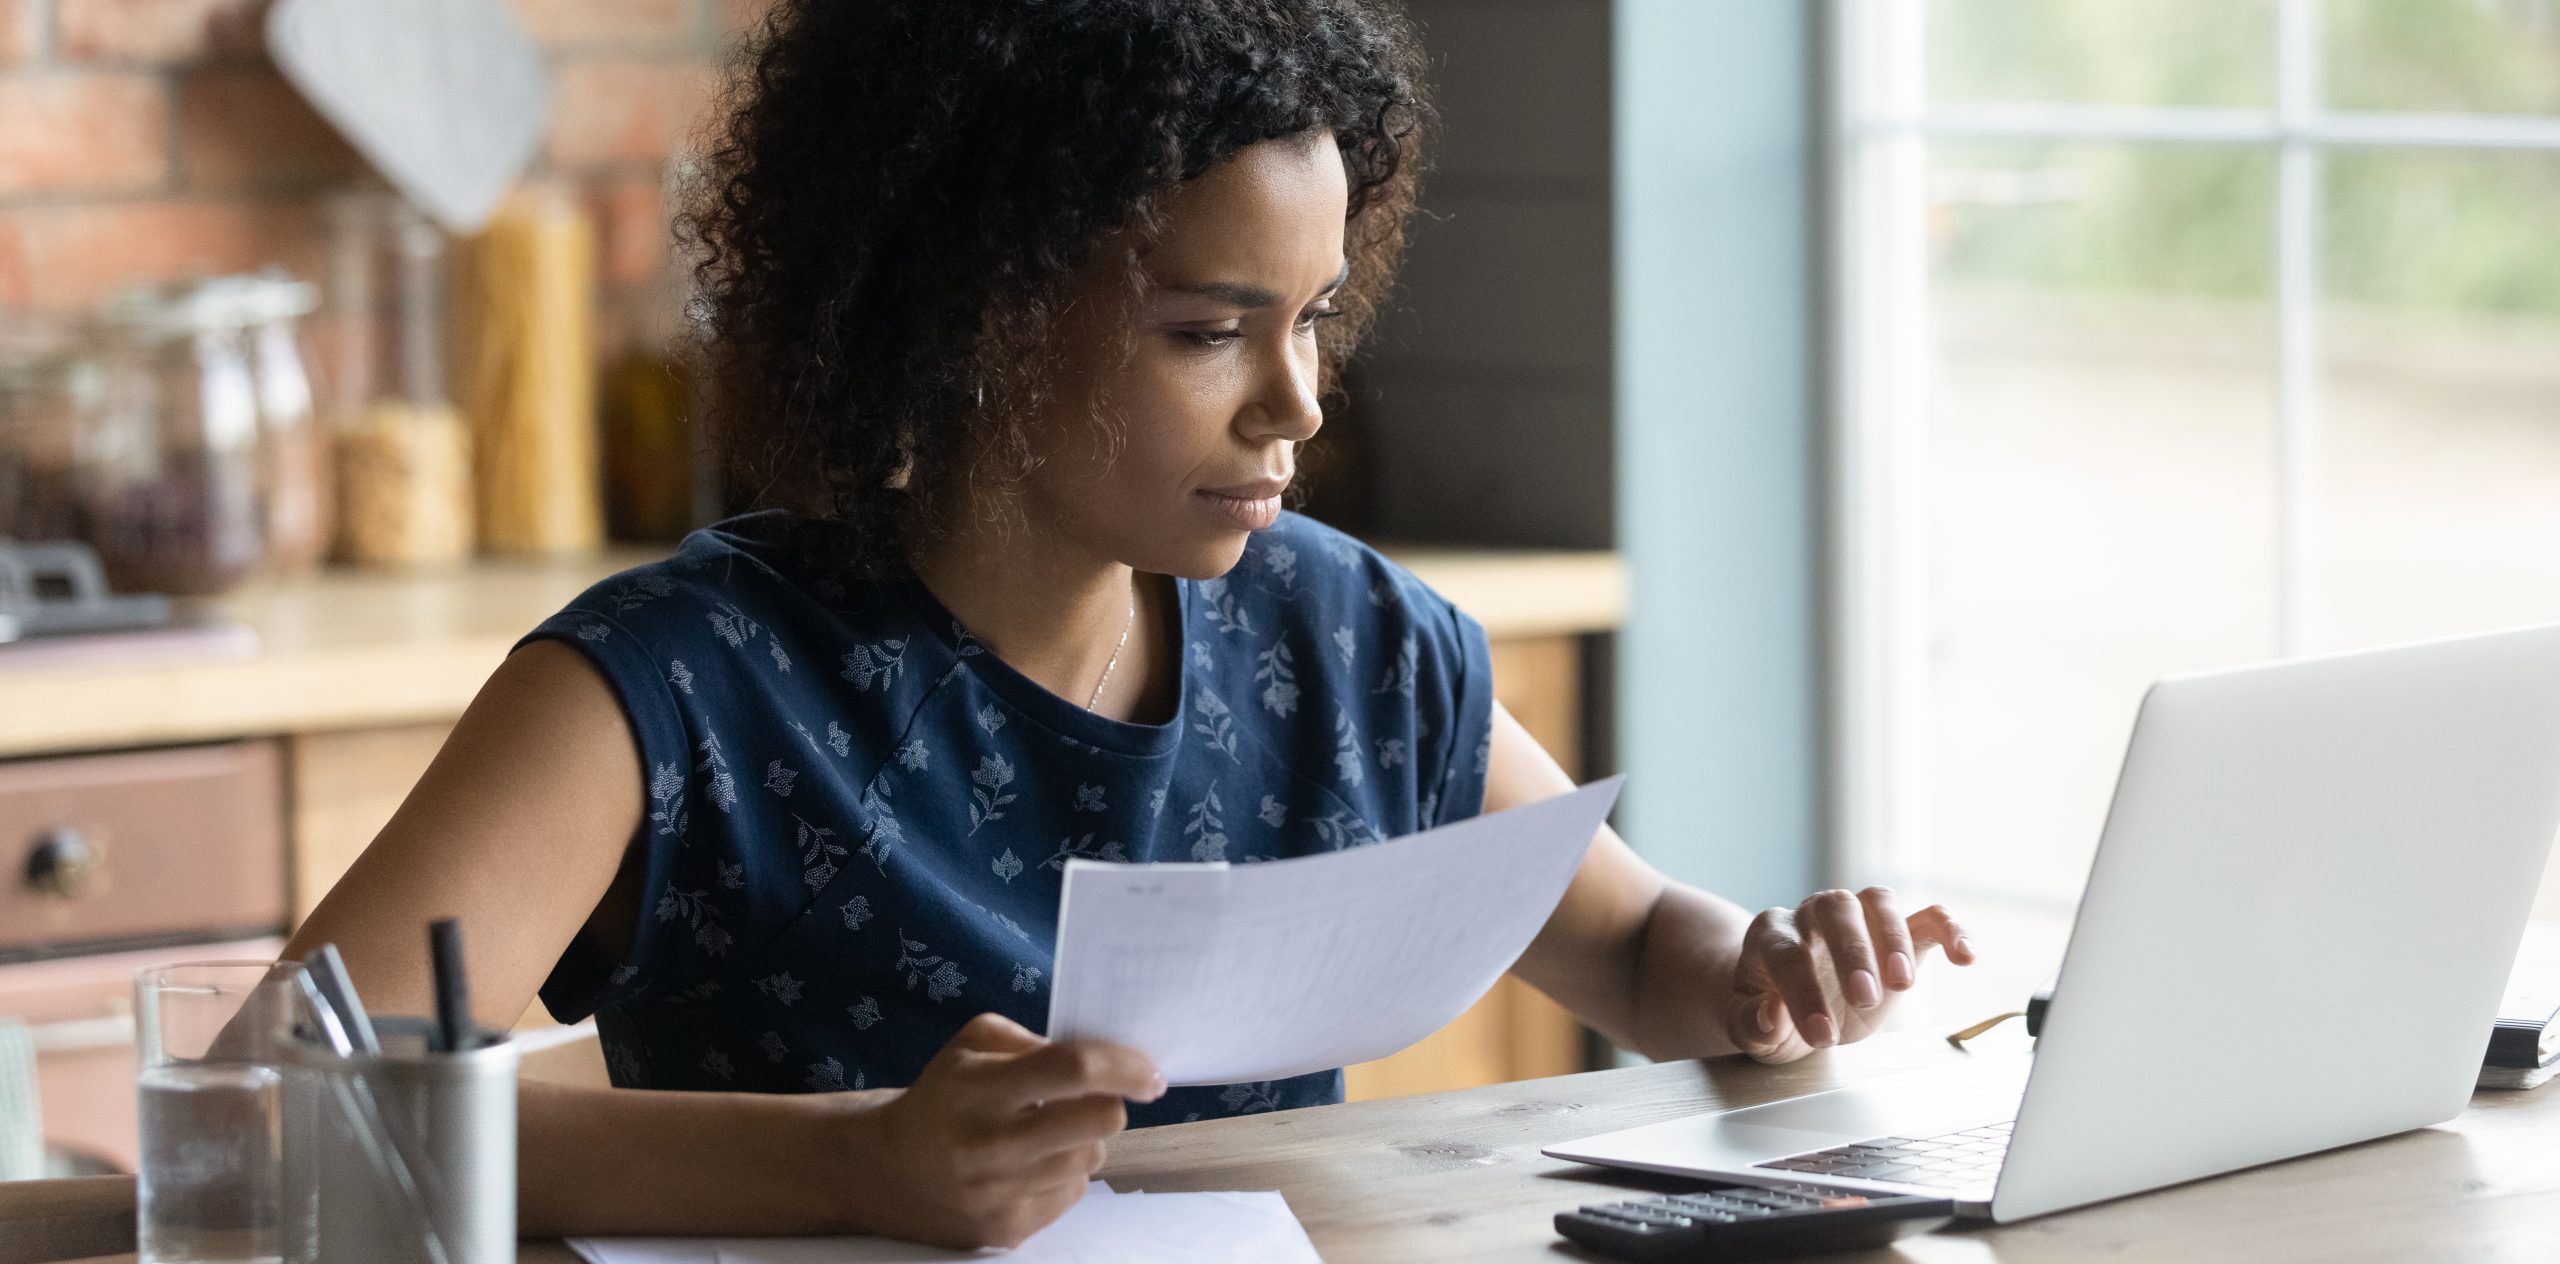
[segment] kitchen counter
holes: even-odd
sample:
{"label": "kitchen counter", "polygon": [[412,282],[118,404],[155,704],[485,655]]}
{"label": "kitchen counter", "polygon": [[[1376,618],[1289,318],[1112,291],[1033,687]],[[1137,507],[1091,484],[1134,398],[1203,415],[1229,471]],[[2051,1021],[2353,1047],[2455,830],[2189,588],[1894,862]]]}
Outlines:
{"label": "kitchen counter", "polygon": [[[81,666],[0,667],[0,757],[450,721],[459,715],[517,638],[601,577],[666,555],[655,549],[617,549],[586,558],[547,562],[482,561],[442,575],[394,576],[333,569],[314,579],[248,589],[209,603],[217,612],[255,627],[261,645],[248,657],[169,657]],[[1484,623],[1494,640],[1611,631],[1624,617],[1627,586],[1622,564],[1613,553],[1389,547],[1383,551]]]}

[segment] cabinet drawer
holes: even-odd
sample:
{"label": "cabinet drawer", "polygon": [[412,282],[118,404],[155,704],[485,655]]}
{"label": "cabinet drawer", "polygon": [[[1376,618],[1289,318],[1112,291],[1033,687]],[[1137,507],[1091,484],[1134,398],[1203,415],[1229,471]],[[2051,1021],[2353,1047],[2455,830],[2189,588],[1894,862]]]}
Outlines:
{"label": "cabinet drawer", "polygon": [[76,947],[263,932],[282,928],[286,914],[286,867],[278,754],[272,741],[248,741],[216,745],[17,761],[0,765],[0,960],[42,957]]}
{"label": "cabinet drawer", "polygon": [[285,941],[269,938],[64,958],[0,966],[0,1014],[27,1023],[36,1049],[41,1130],[49,1146],[107,1162],[122,1171],[134,1171],[138,1151],[135,1041],[131,982],[138,969],[190,961],[275,959]]}

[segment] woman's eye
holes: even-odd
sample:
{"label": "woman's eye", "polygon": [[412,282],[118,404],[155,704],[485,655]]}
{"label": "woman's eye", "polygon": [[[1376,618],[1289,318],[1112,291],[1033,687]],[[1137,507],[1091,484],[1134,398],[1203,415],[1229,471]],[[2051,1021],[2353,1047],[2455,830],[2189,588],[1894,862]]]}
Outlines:
{"label": "woman's eye", "polygon": [[1201,347],[1215,347],[1235,340],[1242,337],[1242,331],[1238,329],[1227,329],[1223,330],[1176,330],[1177,335],[1193,345]]}
{"label": "woman's eye", "polygon": [[1341,309],[1324,308],[1322,309],[1313,309],[1302,315],[1299,321],[1299,327],[1303,330],[1311,330],[1317,322],[1341,316],[1345,313]]}

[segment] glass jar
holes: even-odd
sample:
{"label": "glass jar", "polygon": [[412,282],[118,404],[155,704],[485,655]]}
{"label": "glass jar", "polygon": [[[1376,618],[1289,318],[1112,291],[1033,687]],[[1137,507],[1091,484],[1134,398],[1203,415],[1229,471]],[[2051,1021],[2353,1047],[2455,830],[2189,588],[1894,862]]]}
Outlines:
{"label": "glass jar", "polygon": [[19,319],[0,321],[0,537],[32,542],[75,539],[79,527],[74,475],[77,420],[76,397],[82,382],[94,380],[94,365],[81,357],[72,326]]}
{"label": "glass jar", "polygon": [[468,558],[475,538],[470,433],[450,397],[445,339],[447,267],[445,236],[415,209],[383,193],[343,197],[331,207],[334,258],[328,322],[335,354],[330,361],[340,557],[350,563],[393,570],[452,566]]}
{"label": "glass jar", "polygon": [[259,499],[259,411],[236,292],[212,283],[166,291],[132,290],[110,305],[100,323],[98,390],[82,406],[75,478],[85,538],[97,549],[112,586],[120,590],[204,596],[228,590],[257,569],[265,551]]}
{"label": "glass jar", "polygon": [[260,495],[269,572],[279,577],[303,576],[316,569],[328,551],[333,523],[334,493],[325,435],[315,415],[314,391],[299,322],[318,306],[317,288],[271,269],[261,275],[236,279],[260,421]]}

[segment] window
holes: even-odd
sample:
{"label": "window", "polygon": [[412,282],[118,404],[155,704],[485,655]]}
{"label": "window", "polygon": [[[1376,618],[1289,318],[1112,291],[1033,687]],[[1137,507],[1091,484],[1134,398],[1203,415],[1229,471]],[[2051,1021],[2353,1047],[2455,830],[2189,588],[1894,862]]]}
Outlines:
{"label": "window", "polygon": [[[2560,618],[2560,0],[1838,0],[1834,3],[1838,401],[1834,461],[1836,866],[1944,898],[1983,929],[1984,968],[1940,975],[1940,1017],[2013,1006],[2056,967],[2142,687],[2166,673]],[[2554,868],[2537,915],[2560,918],[2560,867]]]}

